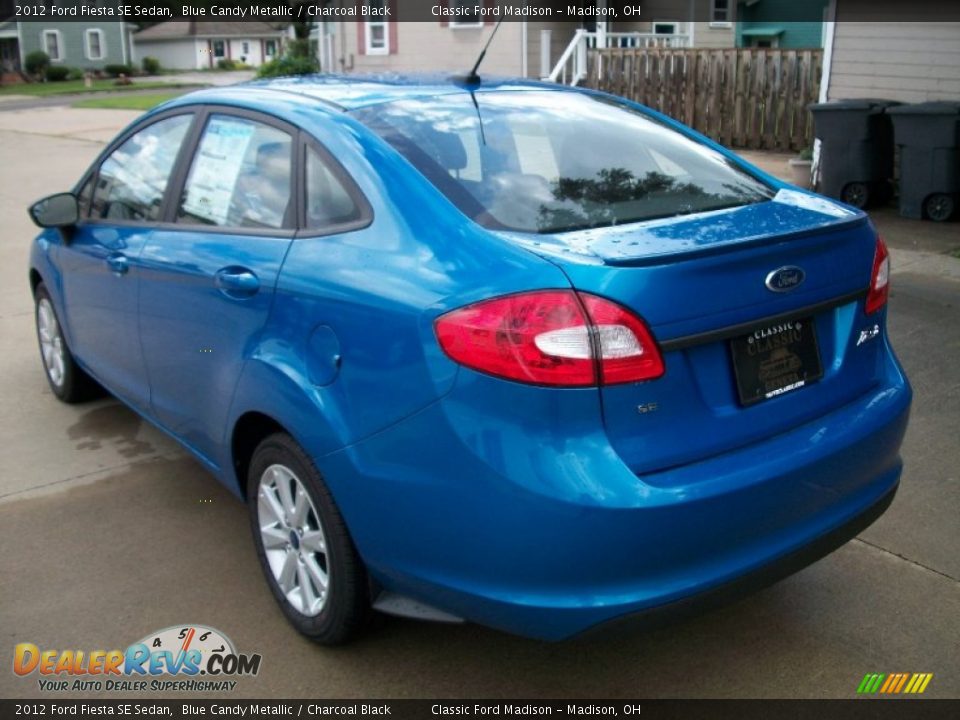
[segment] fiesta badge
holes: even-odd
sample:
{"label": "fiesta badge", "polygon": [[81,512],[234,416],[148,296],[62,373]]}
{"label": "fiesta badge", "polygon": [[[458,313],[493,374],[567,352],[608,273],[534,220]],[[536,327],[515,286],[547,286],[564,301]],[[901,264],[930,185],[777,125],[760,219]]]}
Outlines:
{"label": "fiesta badge", "polygon": [[805,273],[800,267],[794,266],[784,266],[770,272],[767,276],[765,282],[767,288],[774,292],[787,292],[792,290],[802,284],[805,278]]}

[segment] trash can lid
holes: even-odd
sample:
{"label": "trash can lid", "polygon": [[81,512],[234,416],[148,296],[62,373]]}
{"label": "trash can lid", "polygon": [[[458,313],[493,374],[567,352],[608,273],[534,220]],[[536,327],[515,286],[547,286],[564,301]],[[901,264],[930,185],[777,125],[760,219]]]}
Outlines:
{"label": "trash can lid", "polygon": [[834,100],[824,103],[818,103],[808,106],[810,110],[815,112],[824,110],[831,111],[881,111],[887,108],[902,105],[899,101],[886,99],[866,98],[858,98],[854,99],[844,99]]}
{"label": "trash can lid", "polygon": [[895,114],[942,115],[960,115],[960,101],[932,101],[900,106],[892,109],[888,112]]}

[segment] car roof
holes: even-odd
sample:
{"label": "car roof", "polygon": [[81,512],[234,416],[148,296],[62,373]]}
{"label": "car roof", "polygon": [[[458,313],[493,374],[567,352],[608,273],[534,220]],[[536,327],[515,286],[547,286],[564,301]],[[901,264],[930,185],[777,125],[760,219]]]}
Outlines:
{"label": "car roof", "polygon": [[404,75],[388,73],[365,75],[339,75],[319,74],[258,80],[222,88],[213,88],[182,96],[194,102],[201,102],[228,98],[235,102],[244,97],[266,101],[272,93],[284,93],[318,101],[343,111],[350,111],[365,107],[407,99],[418,99],[474,92],[532,90],[565,91],[566,86],[514,78],[483,78],[480,83],[468,84],[464,80],[441,75]]}

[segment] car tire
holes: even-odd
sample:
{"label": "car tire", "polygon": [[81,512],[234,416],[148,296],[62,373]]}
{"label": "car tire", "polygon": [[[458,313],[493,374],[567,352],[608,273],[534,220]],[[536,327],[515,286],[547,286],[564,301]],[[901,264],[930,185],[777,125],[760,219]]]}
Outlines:
{"label": "car tire", "polygon": [[63,334],[62,327],[55,311],[52,300],[44,284],[40,282],[35,289],[35,323],[39,347],[46,377],[51,390],[56,397],[63,402],[72,404],[86,401],[104,394],[103,389],[76,362]]}
{"label": "car tire", "polygon": [[248,474],[247,491],[250,522],[258,557],[271,591],[290,623],[303,635],[322,645],[343,644],[354,637],[366,623],[370,608],[366,569],[355,548],[345,523],[320,473],[307,455],[290,436],[279,432],[264,439],[254,451]]}

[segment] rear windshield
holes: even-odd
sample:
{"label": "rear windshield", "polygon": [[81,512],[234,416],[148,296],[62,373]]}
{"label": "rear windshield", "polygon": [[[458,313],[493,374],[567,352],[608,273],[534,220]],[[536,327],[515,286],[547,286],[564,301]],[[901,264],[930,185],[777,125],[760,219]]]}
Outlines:
{"label": "rear windshield", "polygon": [[406,100],[365,108],[354,115],[398,150],[466,215],[487,228],[543,233],[600,227],[744,205],[769,200],[774,194],[768,186],[738,168],[719,153],[680,134],[648,116],[607,99],[566,92],[534,91],[505,91],[453,95],[425,100]]}

